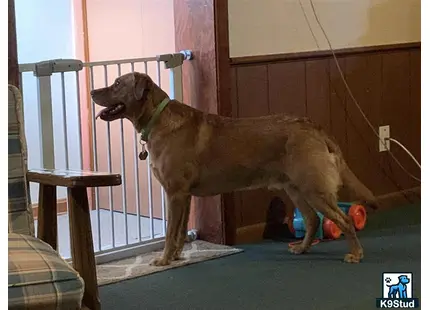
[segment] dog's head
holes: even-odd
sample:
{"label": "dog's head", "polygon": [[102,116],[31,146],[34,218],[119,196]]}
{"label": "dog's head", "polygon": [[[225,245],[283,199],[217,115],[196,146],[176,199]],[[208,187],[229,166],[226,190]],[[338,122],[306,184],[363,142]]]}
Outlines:
{"label": "dog's head", "polygon": [[100,117],[103,121],[111,121],[122,118],[126,118],[136,122],[143,114],[153,106],[153,95],[156,85],[148,75],[141,73],[135,72],[133,73],[128,73],[118,77],[113,84],[107,87],[96,89],[91,92],[91,97],[95,103],[106,108],[100,111],[96,117]]}
{"label": "dog's head", "polygon": [[403,275],[399,276],[399,282],[403,284],[407,284],[411,281],[409,279],[406,275]]}

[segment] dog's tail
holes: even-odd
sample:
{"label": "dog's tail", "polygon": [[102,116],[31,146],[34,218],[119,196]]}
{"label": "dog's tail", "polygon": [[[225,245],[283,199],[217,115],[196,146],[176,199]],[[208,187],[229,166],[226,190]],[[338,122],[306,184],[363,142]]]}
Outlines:
{"label": "dog's tail", "polygon": [[358,202],[364,206],[375,210],[379,208],[378,202],[376,198],[372,192],[363,184],[351,170],[345,162],[341,174],[341,178],[344,184],[353,194],[354,198],[359,199]]}
{"label": "dog's tail", "polygon": [[340,147],[329,138],[326,138],[326,142],[329,152],[339,155],[337,157],[340,170],[340,175],[342,182],[347,189],[351,192],[355,199],[359,199],[356,202],[361,204],[365,207],[370,209],[375,210],[379,208],[378,202],[376,198],[372,192],[363,184],[351,170],[344,159]]}

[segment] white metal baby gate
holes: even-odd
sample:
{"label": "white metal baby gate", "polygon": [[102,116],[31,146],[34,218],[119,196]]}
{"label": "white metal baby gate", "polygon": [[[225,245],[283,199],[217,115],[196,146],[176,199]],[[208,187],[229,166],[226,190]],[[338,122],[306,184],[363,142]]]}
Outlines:
{"label": "white metal baby gate", "polygon": [[[24,113],[29,159],[29,168],[66,169],[89,170],[122,173],[122,185],[117,187],[93,188],[90,197],[94,247],[98,263],[130,256],[136,253],[163,247],[166,228],[166,213],[164,191],[150,171],[150,157],[145,161],[139,161],[137,155],[140,150],[139,139],[130,122],[121,120],[109,123],[94,120],[98,108],[89,96],[89,92],[93,89],[110,85],[116,77],[125,73],[137,71],[149,74],[159,86],[169,93],[171,98],[182,101],[182,65],[184,60],[191,60],[192,54],[188,50],[177,53],[161,55],[155,57],[92,62],[85,63],[74,59],[59,59],[19,65],[24,105]],[[63,199],[63,203],[66,207],[66,212],[59,214],[58,224],[59,230],[59,249],[62,256],[69,260],[70,256],[69,229],[67,215],[67,200]],[[36,204],[37,185],[31,183],[32,202]],[[65,189],[58,189],[57,197],[65,196]],[[164,70],[160,69],[164,62]]]}

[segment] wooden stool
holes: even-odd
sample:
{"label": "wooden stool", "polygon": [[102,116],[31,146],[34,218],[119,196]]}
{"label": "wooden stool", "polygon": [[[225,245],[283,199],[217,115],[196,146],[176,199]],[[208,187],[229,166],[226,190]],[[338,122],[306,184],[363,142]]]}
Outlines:
{"label": "wooden stool", "polygon": [[72,260],[74,269],[78,272],[85,282],[85,288],[83,300],[83,306],[93,310],[100,310],[100,303],[98,292],[96,268],[88,197],[87,188],[92,187],[115,186],[121,185],[121,175],[96,172],[64,170],[39,169],[28,171],[27,176],[28,182],[40,183],[39,194],[38,221],[38,237],[48,243],[57,251],[57,210],[56,187],[59,186],[67,187],[67,196],[69,207],[69,216]]}

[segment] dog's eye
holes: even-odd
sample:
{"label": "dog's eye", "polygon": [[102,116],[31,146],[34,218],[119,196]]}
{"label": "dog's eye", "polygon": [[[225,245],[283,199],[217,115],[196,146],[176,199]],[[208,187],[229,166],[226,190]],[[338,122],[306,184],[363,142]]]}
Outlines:
{"label": "dog's eye", "polygon": [[119,86],[120,85],[120,81],[118,80],[116,80],[114,84],[115,86]]}

